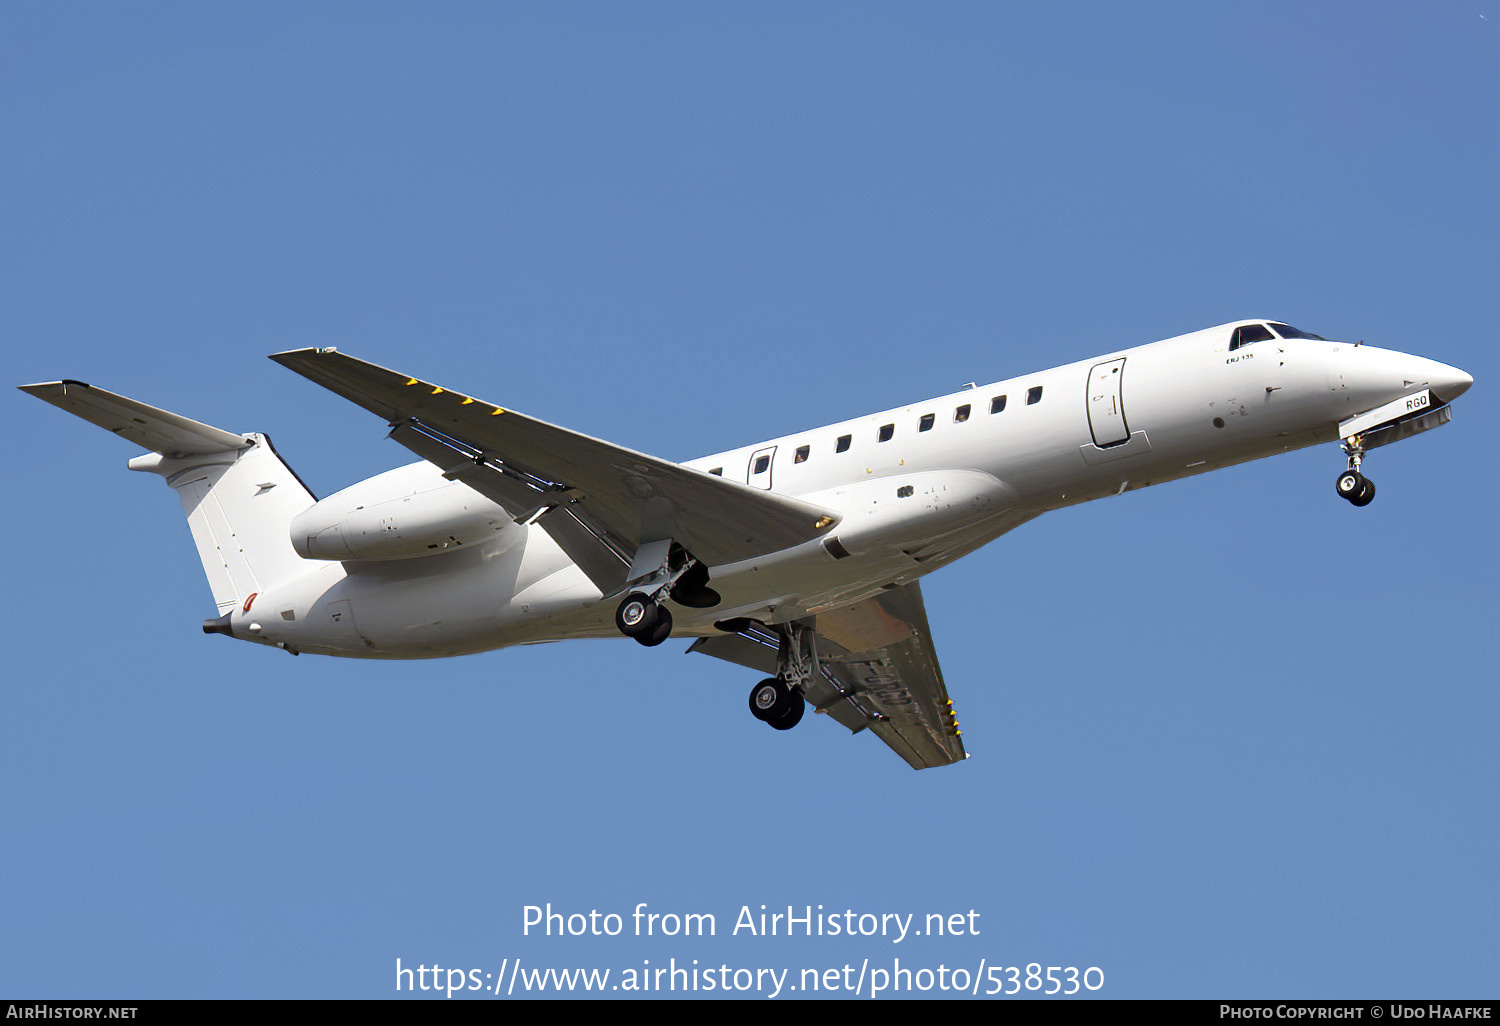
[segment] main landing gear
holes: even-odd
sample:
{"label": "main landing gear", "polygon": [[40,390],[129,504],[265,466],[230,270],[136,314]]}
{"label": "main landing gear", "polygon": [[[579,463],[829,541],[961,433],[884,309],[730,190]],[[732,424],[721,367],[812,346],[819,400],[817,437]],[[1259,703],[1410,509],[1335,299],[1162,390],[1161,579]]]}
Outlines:
{"label": "main landing gear", "polygon": [[637,589],[626,596],[617,608],[616,624],[621,633],[648,647],[659,645],[670,636],[673,624],[671,612],[663,605],[667,599],[689,608],[709,608],[719,603],[720,595],[708,586],[709,576],[706,566],[692,557],[680,546],[668,540],[650,543],[638,552],[631,579],[637,582]]}
{"label": "main landing gear", "polygon": [[1356,435],[1344,441],[1342,447],[1348,457],[1348,468],[1338,476],[1336,483],[1337,494],[1357,507],[1367,506],[1373,499],[1376,491],[1374,483],[1361,474],[1360,470],[1364,452],[1360,436]]}
{"label": "main landing gear", "polygon": [[655,598],[645,592],[633,592],[624,599],[616,610],[616,626],[622,633],[647,647],[653,647],[662,643],[670,636],[673,624],[671,612]]}
{"label": "main landing gear", "polygon": [[778,730],[787,730],[799,724],[805,711],[803,685],[812,679],[818,668],[814,633],[811,628],[795,623],[770,627],[779,635],[777,676],[761,681],[749,693],[749,709],[753,716]]}
{"label": "main landing gear", "polygon": [[749,709],[754,716],[778,730],[786,730],[795,726],[802,718],[805,708],[805,704],[800,690],[790,687],[778,678],[769,678],[754,686],[749,697]]}

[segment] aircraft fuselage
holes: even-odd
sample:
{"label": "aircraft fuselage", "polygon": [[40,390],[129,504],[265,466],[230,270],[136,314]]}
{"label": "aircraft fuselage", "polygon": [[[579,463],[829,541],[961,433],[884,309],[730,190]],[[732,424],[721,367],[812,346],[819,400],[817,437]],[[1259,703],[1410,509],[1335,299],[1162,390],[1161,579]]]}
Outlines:
{"label": "aircraft fuselage", "polygon": [[[708,568],[721,603],[706,610],[672,605],[675,635],[714,635],[714,622],[741,617],[784,624],[864,600],[889,586],[915,580],[1047,511],[1340,438],[1340,422],[1406,396],[1414,402],[1447,403],[1470,385],[1469,375],[1428,359],[1347,342],[1275,337],[1230,347],[1236,325],[1226,325],[1057,367],[689,461],[684,466],[835,509],[843,518],[827,536],[749,560]],[[263,592],[231,616],[233,636],[310,653],[380,658],[428,658],[565,638],[616,637],[615,595],[604,595],[537,524],[513,522],[502,508],[425,462],[393,470],[321,501],[342,531],[298,542],[338,548],[308,562],[307,574]],[[396,547],[406,538],[417,558],[366,558],[361,545]],[[455,525],[435,555],[431,525]]]}

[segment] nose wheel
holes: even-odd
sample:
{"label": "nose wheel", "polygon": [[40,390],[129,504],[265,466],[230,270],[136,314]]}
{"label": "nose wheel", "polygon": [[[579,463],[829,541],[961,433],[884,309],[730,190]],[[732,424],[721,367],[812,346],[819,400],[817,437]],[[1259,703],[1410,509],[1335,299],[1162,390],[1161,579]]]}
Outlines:
{"label": "nose wheel", "polygon": [[1364,453],[1358,435],[1343,442],[1343,448],[1348,456],[1349,467],[1336,479],[1336,493],[1356,507],[1367,506],[1375,496],[1375,484],[1361,474],[1361,465]]}
{"label": "nose wheel", "polygon": [[1339,496],[1345,499],[1355,506],[1360,507],[1370,504],[1375,495],[1375,485],[1356,470],[1348,470],[1338,476],[1336,483],[1336,490]]}

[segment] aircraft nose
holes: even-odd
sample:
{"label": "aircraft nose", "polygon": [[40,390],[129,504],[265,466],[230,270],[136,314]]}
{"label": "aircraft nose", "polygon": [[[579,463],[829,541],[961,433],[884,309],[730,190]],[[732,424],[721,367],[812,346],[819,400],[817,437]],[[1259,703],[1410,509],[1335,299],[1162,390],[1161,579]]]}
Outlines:
{"label": "aircraft nose", "polygon": [[1437,398],[1444,402],[1451,402],[1469,389],[1473,382],[1472,376],[1457,368],[1434,361],[1423,360],[1426,384]]}
{"label": "aircraft nose", "polygon": [[1405,388],[1425,384],[1441,402],[1450,402],[1467,392],[1475,380],[1464,372],[1443,363],[1414,356],[1403,356],[1397,363],[1403,378]]}

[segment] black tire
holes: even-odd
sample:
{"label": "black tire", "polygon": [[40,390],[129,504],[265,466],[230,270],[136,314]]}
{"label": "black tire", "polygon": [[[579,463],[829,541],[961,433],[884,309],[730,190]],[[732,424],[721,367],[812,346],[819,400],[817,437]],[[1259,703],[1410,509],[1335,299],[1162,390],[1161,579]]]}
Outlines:
{"label": "black tire", "polygon": [[779,730],[788,730],[796,726],[802,718],[805,710],[805,703],[799,694],[792,692],[791,696],[793,703],[781,717],[767,721],[772,728]]}
{"label": "black tire", "polygon": [[648,647],[653,647],[661,644],[670,636],[673,626],[673,621],[669,610],[664,607],[657,607],[659,616],[655,626],[650,634],[640,634],[635,636],[635,640],[642,645]]}
{"label": "black tire", "polygon": [[645,594],[637,592],[629,595],[620,603],[615,617],[617,627],[625,636],[636,638],[650,635],[655,628],[661,615],[664,611]]}
{"label": "black tire", "polygon": [[1352,501],[1359,495],[1364,486],[1366,479],[1357,471],[1350,469],[1340,474],[1336,481],[1336,492],[1342,498]]}
{"label": "black tire", "polygon": [[777,678],[768,678],[755,685],[749,696],[749,707],[752,714],[758,719],[769,722],[784,715],[787,704],[788,689]]}
{"label": "black tire", "polygon": [[1349,499],[1352,505],[1359,507],[1368,506],[1375,496],[1375,487],[1372,481],[1367,479],[1363,479],[1362,487],[1357,494]]}

